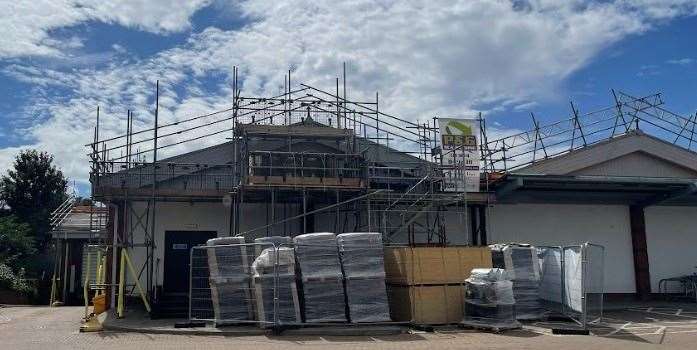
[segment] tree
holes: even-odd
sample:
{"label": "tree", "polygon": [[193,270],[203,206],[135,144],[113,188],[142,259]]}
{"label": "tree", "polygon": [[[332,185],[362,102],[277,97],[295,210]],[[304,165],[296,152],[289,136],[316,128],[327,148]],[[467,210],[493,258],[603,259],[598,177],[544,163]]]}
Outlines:
{"label": "tree", "polygon": [[38,247],[41,251],[45,250],[50,239],[49,230],[49,221],[50,213],[66,199],[66,190],[67,182],[62,172],[53,165],[53,157],[47,153],[34,150],[27,150],[21,152],[15,159],[13,166],[0,180],[0,199],[4,200],[10,212],[21,221],[30,225]]}
{"label": "tree", "polygon": [[29,260],[36,252],[29,225],[20,222],[13,216],[0,217],[0,286],[22,292],[29,292],[31,289],[24,279],[25,267],[29,265]]}
{"label": "tree", "polygon": [[16,217],[12,216],[0,217],[0,262],[12,267],[17,268],[23,267],[23,262],[37,252],[34,247],[34,241],[32,237],[30,226],[24,223],[19,222]]}

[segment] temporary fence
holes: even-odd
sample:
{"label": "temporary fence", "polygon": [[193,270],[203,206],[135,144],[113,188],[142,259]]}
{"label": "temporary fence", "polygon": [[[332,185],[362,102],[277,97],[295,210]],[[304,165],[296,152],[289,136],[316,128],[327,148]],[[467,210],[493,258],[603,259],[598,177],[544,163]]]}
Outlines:
{"label": "temporary fence", "polygon": [[590,324],[599,322],[602,318],[603,311],[604,275],[604,263],[605,251],[603,246],[590,243],[580,245],[552,247],[537,247],[541,265],[540,298],[544,303],[546,310],[557,312],[569,317],[578,323],[585,329]]}
{"label": "temporary fence", "polygon": [[[242,237],[227,237],[210,240],[207,245],[191,248],[189,318],[194,321],[208,321],[218,325],[254,325],[264,327],[382,324],[439,324],[460,323],[465,313],[467,279],[473,268],[491,268],[491,253],[487,247],[414,247],[382,244],[380,234],[362,233],[335,235],[331,233],[315,233],[294,237],[269,237],[257,239],[254,243],[246,243]],[[539,264],[539,304],[541,313],[548,311],[560,313],[573,319],[585,328],[602,317],[603,307],[604,247],[586,243],[581,245],[537,248],[534,264]],[[528,301],[527,305],[530,310],[534,305]],[[519,275],[513,282],[522,280]]]}
{"label": "temporary fence", "polygon": [[257,239],[255,243],[244,243],[243,237],[229,237],[210,240],[205,246],[198,246],[191,249],[189,320],[213,322],[216,326],[229,325],[256,325],[263,328],[293,326],[314,326],[344,324],[398,324],[410,321],[393,321],[390,313],[383,260],[384,253],[380,234],[362,233],[336,235],[329,233],[317,233],[298,236],[292,241],[286,237],[272,237]]}

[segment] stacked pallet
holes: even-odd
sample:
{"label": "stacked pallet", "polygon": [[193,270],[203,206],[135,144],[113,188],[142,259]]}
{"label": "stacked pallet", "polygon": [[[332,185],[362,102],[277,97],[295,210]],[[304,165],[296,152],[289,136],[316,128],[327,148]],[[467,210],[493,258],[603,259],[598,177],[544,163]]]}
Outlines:
{"label": "stacked pallet", "polygon": [[306,323],[335,322],[346,322],[345,298],[343,284],[343,276],[338,253],[336,237],[333,233],[312,233],[296,236],[294,240],[296,257],[298,264],[302,286],[304,318]]}
{"label": "stacked pallet", "polygon": [[490,329],[495,331],[519,328],[520,325],[516,319],[516,303],[513,296],[513,284],[508,278],[506,270],[495,268],[489,268],[485,269],[473,269],[471,275],[465,282],[464,312],[461,324],[469,327]]}
{"label": "stacked pallet", "polygon": [[488,247],[474,247],[452,246],[450,247],[390,247],[385,249],[385,269],[388,286],[389,304],[392,317],[395,321],[412,322],[418,324],[455,324],[461,321],[463,313],[463,283],[468,278],[472,269],[491,267],[491,253]]}
{"label": "stacked pallet", "polygon": [[384,258],[384,251],[381,233],[345,233],[337,236],[337,241],[344,277],[350,322],[357,323],[390,321],[389,309],[385,281]]}
{"label": "stacked pallet", "polygon": [[541,282],[540,265],[536,247],[525,244],[498,244],[491,246],[494,267],[506,269],[510,278],[513,283],[513,291],[516,304],[516,309],[517,319],[522,320],[531,320],[543,318],[545,312],[540,299],[540,286]]}
{"label": "stacked pallet", "polygon": [[298,292],[295,277],[295,263],[294,250],[289,247],[276,248],[272,247],[263,249],[252,265],[254,289],[255,293],[257,319],[261,326],[276,324],[297,324],[302,321],[300,311]]}
{"label": "stacked pallet", "polygon": [[206,245],[213,248],[206,248],[209,271],[210,291],[216,325],[250,321],[254,320],[252,297],[250,292],[251,284],[251,277],[247,252],[243,237],[224,237],[207,240]]}

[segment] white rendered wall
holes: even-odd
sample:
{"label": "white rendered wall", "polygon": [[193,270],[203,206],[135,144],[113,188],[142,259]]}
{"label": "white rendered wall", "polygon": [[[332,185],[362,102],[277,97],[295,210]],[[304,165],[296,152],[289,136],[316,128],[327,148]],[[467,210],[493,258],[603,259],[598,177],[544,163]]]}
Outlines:
{"label": "white rendered wall", "polygon": [[683,207],[650,207],[645,209],[646,233],[652,292],[658,293],[658,284],[661,279],[691,274],[697,272],[697,227],[697,208]]}
{"label": "white rendered wall", "polygon": [[[166,231],[215,231],[219,237],[229,236],[230,228],[230,209],[221,203],[185,202],[158,202],[155,222],[156,228],[154,258],[155,258],[154,273],[157,273],[157,284],[162,286],[164,267],[164,243]],[[242,204],[240,215],[240,232],[244,232],[267,224],[267,214],[271,220],[270,211],[265,204]],[[139,271],[146,259],[146,249],[142,247],[136,247],[129,251],[135,269]],[[268,234],[283,235],[284,230],[297,234],[300,224],[292,222],[288,222],[286,227],[279,225],[269,228]],[[135,243],[144,243],[143,230],[137,224],[133,234]],[[136,214],[141,215],[147,205],[145,202],[132,202]],[[262,237],[267,235],[267,229],[261,229],[248,235],[249,243],[256,237]],[[297,205],[288,205],[285,212],[289,216],[297,215]],[[276,221],[280,220],[284,213],[284,206],[280,204],[276,206]],[[140,280],[144,287],[146,284],[146,272],[142,273]],[[135,214],[131,214],[129,220],[135,223],[137,219]],[[126,279],[131,281],[130,276]]]}
{"label": "white rendered wall", "polygon": [[635,286],[633,260],[628,208],[624,206],[528,204],[498,204],[489,209],[488,243],[522,242],[537,245],[570,245],[583,243],[587,241],[605,246],[606,255],[604,276],[606,293],[635,293]]}

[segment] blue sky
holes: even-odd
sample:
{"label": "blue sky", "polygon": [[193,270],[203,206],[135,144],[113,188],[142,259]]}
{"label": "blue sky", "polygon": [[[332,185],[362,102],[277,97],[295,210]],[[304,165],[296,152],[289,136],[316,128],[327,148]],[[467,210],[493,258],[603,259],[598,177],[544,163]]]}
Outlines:
{"label": "blue sky", "polygon": [[163,121],[172,121],[230,106],[232,66],[240,66],[245,94],[277,94],[286,71],[292,68],[295,80],[330,87],[343,62],[348,62],[350,93],[357,98],[371,96],[380,90],[382,110],[414,121],[435,116],[469,116],[481,111],[501,133],[530,128],[530,111],[544,122],[568,117],[570,98],[585,112],[612,104],[611,87],[637,95],[663,92],[667,108],[684,115],[697,112],[697,44],[697,2],[686,0],[548,1],[433,1],[415,2],[351,0],[338,4],[328,1],[196,0],[174,4],[167,1],[126,0],[122,1],[58,0],[0,5],[2,12],[11,14],[0,19],[0,25],[9,30],[0,39],[0,173],[5,171],[18,151],[30,147],[54,152],[59,167],[83,189],[87,188],[88,165],[83,145],[91,140],[96,105],[100,105],[104,115],[103,135],[116,135],[124,131],[126,109],[136,110],[136,129],[151,124],[154,81],[161,80]]}

